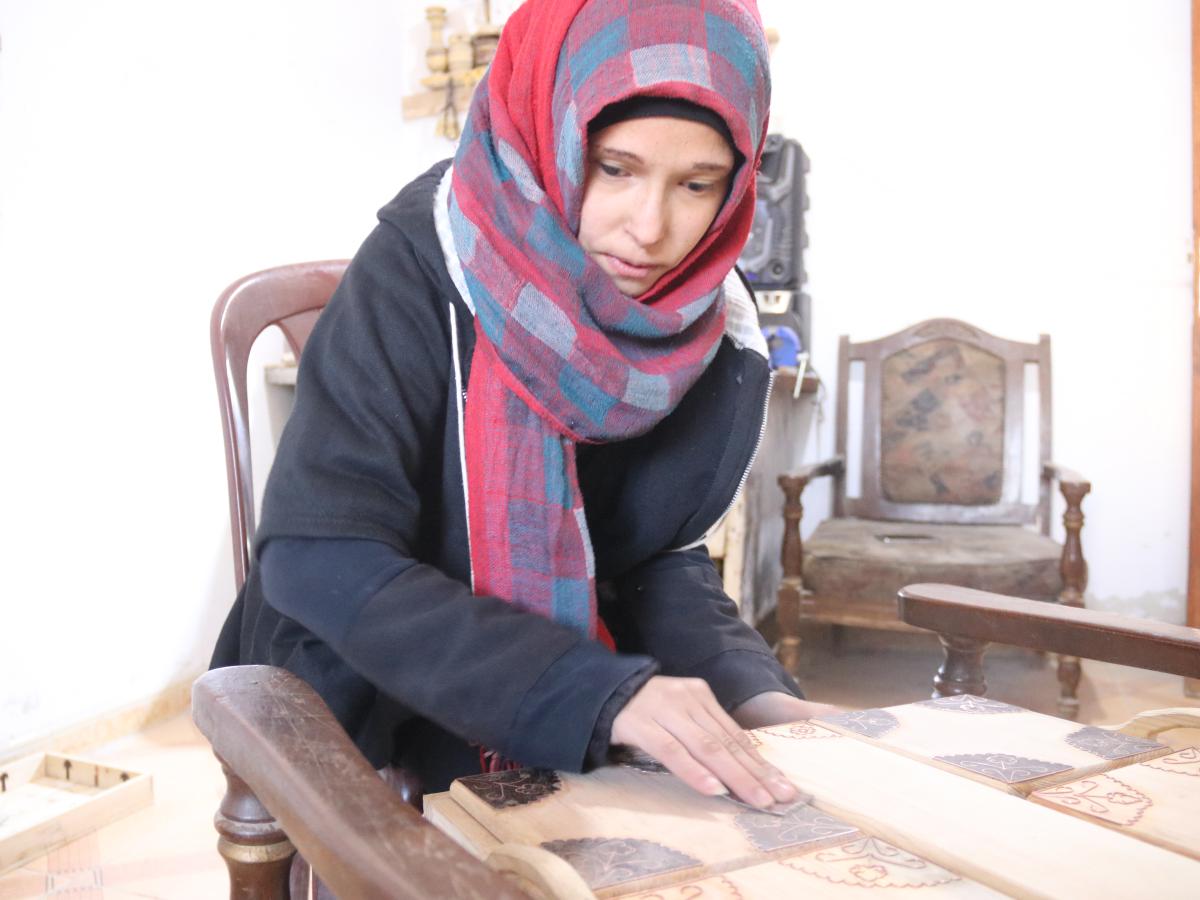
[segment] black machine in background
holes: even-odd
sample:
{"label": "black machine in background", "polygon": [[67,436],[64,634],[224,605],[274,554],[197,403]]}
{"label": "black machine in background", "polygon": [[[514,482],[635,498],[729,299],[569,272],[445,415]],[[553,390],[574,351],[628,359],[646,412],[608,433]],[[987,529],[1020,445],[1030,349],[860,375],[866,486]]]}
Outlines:
{"label": "black machine in background", "polygon": [[808,349],[811,335],[809,298],[801,291],[806,279],[802,254],[808,243],[803,220],[808,203],[805,187],[808,160],[798,141],[774,133],[767,137],[757,181],[757,201],[751,233],[739,260],[739,265],[754,289],[762,327],[770,348],[772,366],[795,366]]}

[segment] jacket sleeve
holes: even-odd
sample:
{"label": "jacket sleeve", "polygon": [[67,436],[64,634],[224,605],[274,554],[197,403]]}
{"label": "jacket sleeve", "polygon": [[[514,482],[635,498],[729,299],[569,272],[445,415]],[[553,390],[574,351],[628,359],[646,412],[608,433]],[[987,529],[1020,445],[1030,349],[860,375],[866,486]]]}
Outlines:
{"label": "jacket sleeve", "polygon": [[453,398],[449,279],[430,268],[399,230],[384,223],[365,243],[313,332],[302,359],[295,408],[285,428],[267,486],[257,544],[266,602],[329,647],[354,671],[401,704],[463,738],[483,744],[525,764],[577,770],[584,766],[596,723],[608,698],[631,679],[649,678],[656,664],[646,656],[614,654],[570,629],[490,597],[475,597],[464,581],[450,576],[442,565],[445,480],[459,478],[447,470],[447,398]]}
{"label": "jacket sleeve", "polygon": [[724,709],[731,710],[760,692],[780,691],[803,697],[797,684],[778,662],[760,634],[740,619],[735,603],[724,593],[718,573],[706,549],[702,546],[688,550],[661,552],[615,580],[615,606],[607,605],[606,618],[623,649],[652,656],[658,661],[663,675],[700,678],[707,681]]}

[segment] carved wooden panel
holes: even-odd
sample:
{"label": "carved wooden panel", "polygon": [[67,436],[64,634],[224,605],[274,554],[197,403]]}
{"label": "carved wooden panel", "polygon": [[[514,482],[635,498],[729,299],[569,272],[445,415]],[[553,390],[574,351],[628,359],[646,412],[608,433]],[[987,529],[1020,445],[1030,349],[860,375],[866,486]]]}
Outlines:
{"label": "carved wooden panel", "polygon": [[[449,795],[501,844],[514,843],[540,847],[568,861],[598,896],[611,896],[686,880],[702,879],[713,873],[753,865],[770,858],[791,856],[804,849],[820,849],[863,837],[854,827],[809,805],[800,805],[779,816],[757,811],[725,798],[703,797],[685,786],[655,761],[641,754],[623,754],[615,765],[584,775],[526,770],[468,777],[453,784]],[[834,739],[832,731],[804,722],[799,732]]]}
{"label": "carved wooden panel", "polygon": [[992,699],[963,694],[885,709],[868,709],[819,719],[829,729],[870,740],[878,745],[1003,790],[1023,796],[1045,786],[1104,771],[1171,752],[1165,745],[1094,727],[1082,727],[1075,723],[1030,711]]}
{"label": "carved wooden panel", "polygon": [[[1169,778],[1193,781],[1189,766],[1200,766],[1196,756],[1175,760],[1164,747],[1111,761],[1104,756],[1139,749],[1125,740],[996,701],[967,696],[850,714],[824,722],[798,722],[752,732],[760,752],[814,799],[783,817],[750,811],[726,799],[699,796],[642,755],[585,775],[561,773],[553,786],[544,776],[529,776],[542,786],[522,795],[526,802],[505,804],[515,784],[530,783],[509,772],[456,783],[449,794],[426,797],[426,812],[482,856],[519,846],[554,862],[600,897],[772,900],[781,897],[911,896],[915,890],[932,897],[1043,896],[1048,897],[1115,896],[1194,897],[1200,878],[1200,861],[1013,796],[981,783],[985,777],[932,758],[938,754],[985,757],[1012,772],[1008,759],[1053,761],[1057,754],[1075,754],[1112,770],[1104,774],[1127,782],[1131,768],[1113,768],[1147,753],[1159,754],[1145,763]],[[938,751],[919,759],[886,743],[911,732],[921,722]],[[1007,733],[1008,743],[980,750],[979,740],[992,744]],[[1062,864],[1086,853],[1087,866]],[[504,784],[503,790],[485,787],[490,778]],[[1187,808],[1200,810],[1200,800],[1187,800]]]}
{"label": "carved wooden panel", "polygon": [[1034,801],[1117,829],[1163,847],[1200,859],[1200,750],[1193,747],[1108,773],[1102,773],[1037,791],[1031,797]]}

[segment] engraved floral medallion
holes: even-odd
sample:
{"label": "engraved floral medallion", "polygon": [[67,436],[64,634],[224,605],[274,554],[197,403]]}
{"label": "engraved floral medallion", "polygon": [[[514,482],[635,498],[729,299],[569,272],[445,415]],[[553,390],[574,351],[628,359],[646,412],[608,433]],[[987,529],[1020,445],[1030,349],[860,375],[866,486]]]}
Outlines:
{"label": "engraved floral medallion", "polygon": [[1004,783],[1011,784],[1027,781],[1047,775],[1071,770],[1071,765],[1028,758],[1002,753],[984,753],[935,756],[935,760],[951,764]]}
{"label": "engraved floral medallion", "polygon": [[494,809],[505,809],[522,806],[536,802],[560,790],[562,786],[558,775],[553,770],[527,768],[523,769],[459,778],[459,782]]}
{"label": "engraved floral medallion", "polygon": [[915,705],[949,711],[974,714],[998,714],[1027,712],[1020,707],[990,699],[968,694],[961,694],[917,702]]}
{"label": "engraved floral medallion", "polygon": [[1144,762],[1143,765],[1166,772],[1194,777],[1200,777],[1200,750],[1194,747],[1190,747],[1168,755]]}
{"label": "engraved floral medallion", "polygon": [[1071,746],[1107,760],[1115,760],[1159,749],[1166,749],[1164,745],[1155,741],[1129,736],[1120,732],[1091,726],[1087,726],[1068,735],[1065,740]]}
{"label": "engraved floral medallion", "polygon": [[837,727],[871,738],[880,738],[899,726],[899,720],[891,713],[882,709],[866,709],[821,717],[818,721],[828,723]]}
{"label": "engraved floral medallion", "polygon": [[713,876],[699,881],[665,887],[645,893],[624,896],[626,900],[745,900],[745,895],[731,882],[723,876]]}
{"label": "engraved floral medallion", "polygon": [[858,887],[904,888],[932,887],[961,880],[955,874],[877,838],[865,837],[827,849],[780,861],[781,865],[816,876],[830,882]]}
{"label": "engraved floral medallion", "polygon": [[1107,774],[1100,774],[1035,792],[1034,796],[1041,800],[1093,816],[1121,826],[1129,826],[1135,824],[1153,804],[1152,800],[1140,791]]}
{"label": "engraved floral medallion", "polygon": [[805,720],[798,722],[759,729],[762,733],[778,737],[800,740],[813,739],[821,739],[839,737],[838,733],[822,726],[814,721]]}
{"label": "engraved floral medallion", "polygon": [[541,846],[564,859],[579,872],[590,888],[595,890],[647,877],[685,869],[701,865],[700,861],[681,852],[651,841],[626,838],[582,838],[543,842]]}
{"label": "engraved floral medallion", "polygon": [[855,827],[818,810],[807,804],[798,804],[781,816],[758,811],[747,811],[736,816],[735,823],[757,850],[766,852],[821,841],[826,841],[856,833]]}

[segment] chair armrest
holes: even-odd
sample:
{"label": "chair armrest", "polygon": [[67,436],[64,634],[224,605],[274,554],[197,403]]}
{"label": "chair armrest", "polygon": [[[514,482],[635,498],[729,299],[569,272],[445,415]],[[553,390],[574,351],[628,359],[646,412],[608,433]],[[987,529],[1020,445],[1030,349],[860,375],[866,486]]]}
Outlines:
{"label": "chair armrest", "polygon": [[293,844],[338,897],[344,898],[425,898],[438,896],[528,899],[500,875],[484,865],[425,820],[381,779],[310,686],[285,670],[267,666],[240,666],[209,671],[193,685],[193,720],[212,744],[215,754],[246,783],[277,821]]}
{"label": "chair armrest", "polygon": [[1062,484],[1085,486],[1090,490],[1090,482],[1074,470],[1064,467],[1052,462],[1043,464],[1042,477],[1049,480],[1056,480]]}
{"label": "chair armrest", "polygon": [[911,625],[962,638],[1020,646],[1191,677],[1200,677],[1200,629],[1044,602],[1011,597],[965,588],[940,584],[917,584],[904,587],[898,594],[899,618]]}
{"label": "chair armrest", "polygon": [[799,479],[805,484],[814,478],[825,476],[835,476],[843,474],[845,465],[843,457],[838,456],[820,462],[803,465],[779,477],[782,482],[783,478]]}

